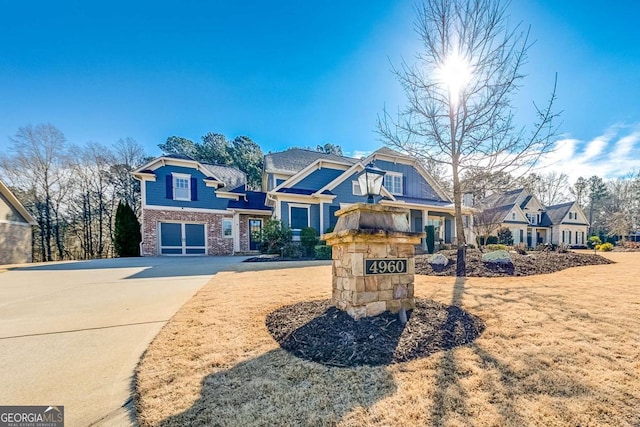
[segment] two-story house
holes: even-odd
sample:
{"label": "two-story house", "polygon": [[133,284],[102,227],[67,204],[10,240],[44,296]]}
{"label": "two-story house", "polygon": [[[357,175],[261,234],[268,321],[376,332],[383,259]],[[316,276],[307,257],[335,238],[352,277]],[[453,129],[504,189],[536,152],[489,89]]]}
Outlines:
{"label": "two-story house", "polygon": [[494,231],[501,227],[509,228],[513,236],[514,244],[525,244],[529,247],[534,247],[539,244],[551,243],[558,245],[563,244],[569,246],[585,246],[587,241],[588,222],[584,213],[576,202],[570,202],[549,206],[543,206],[535,196],[530,194],[523,188],[510,191],[490,196],[480,201],[477,207],[483,211],[481,217]]}
{"label": "two-story house", "polygon": [[142,241],[141,254],[145,256],[166,255],[226,255],[257,250],[259,232],[264,218],[270,218],[273,212],[265,203],[265,193],[246,191],[246,175],[235,168],[198,162],[186,156],[172,154],[159,157],[135,170],[133,174],[141,183],[142,215]]}
{"label": "two-story house", "polygon": [[[157,158],[132,173],[141,183],[142,209],[142,255],[224,255],[258,250],[258,238],[264,219],[272,217],[281,220],[293,230],[294,240],[299,239],[301,228],[314,227],[320,235],[337,224],[336,211],[352,204],[367,201],[359,187],[357,177],[369,163],[374,162],[376,167],[386,172],[381,196],[377,202],[384,205],[401,207],[409,210],[412,231],[423,232],[426,225],[434,225],[437,239],[445,243],[455,243],[456,236],[453,202],[417,160],[387,148],[381,148],[365,158],[358,159],[302,149],[292,149],[281,152],[267,154],[264,159],[263,192],[246,191],[246,175],[236,168],[202,163],[182,155],[167,155]],[[467,218],[472,213],[465,207]],[[468,237],[471,229],[464,229]]]}
{"label": "two-story house", "polygon": [[[294,238],[303,227],[313,227],[322,234],[336,225],[335,212],[349,205],[367,201],[359,186],[357,177],[369,163],[373,162],[376,167],[385,171],[383,188],[379,204],[401,207],[409,210],[412,231],[423,232],[426,225],[435,225],[437,239],[445,243],[454,243],[456,234],[453,203],[446,193],[416,159],[387,148],[381,148],[365,158],[357,159],[300,149],[294,149],[266,155],[264,163],[263,188],[267,194],[266,200],[268,205],[273,208],[275,217],[281,220],[293,230]],[[472,231],[468,229],[464,231],[468,237]],[[465,209],[467,216],[472,212]]]}

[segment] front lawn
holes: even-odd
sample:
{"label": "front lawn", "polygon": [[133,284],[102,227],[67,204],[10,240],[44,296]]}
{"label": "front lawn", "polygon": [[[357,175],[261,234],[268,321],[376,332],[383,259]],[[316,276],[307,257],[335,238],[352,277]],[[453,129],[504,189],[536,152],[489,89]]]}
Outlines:
{"label": "front lawn", "polygon": [[486,328],[474,342],[412,361],[380,366],[330,367],[298,358],[279,348],[264,323],[269,314],[286,305],[329,298],[331,289],[331,266],[219,273],[162,329],[140,362],[135,381],[138,421],[143,425],[183,426],[188,425],[342,425],[346,426],[431,425],[470,426],[534,425],[547,426],[584,425],[637,426],[640,422],[640,291],[637,278],[640,253],[609,253],[615,264],[580,267],[538,276],[457,279],[450,277],[416,276],[416,297],[459,307],[484,321]]}

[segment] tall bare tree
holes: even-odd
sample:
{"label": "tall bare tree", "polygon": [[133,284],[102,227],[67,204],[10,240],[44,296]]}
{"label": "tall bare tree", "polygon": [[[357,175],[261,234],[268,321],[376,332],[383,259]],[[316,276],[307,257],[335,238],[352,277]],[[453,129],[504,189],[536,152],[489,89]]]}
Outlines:
{"label": "tall bare tree", "polygon": [[63,226],[61,222],[60,209],[67,192],[66,178],[68,178],[68,154],[65,135],[52,124],[40,124],[35,126],[31,125],[20,127],[14,136],[9,138],[11,142],[10,151],[0,157],[0,162],[4,175],[12,185],[21,189],[33,199],[26,202],[31,208],[38,222],[39,237],[37,241],[40,251],[40,259],[44,261],[52,261],[54,257],[63,258],[64,254],[64,239],[62,235]]}
{"label": "tall bare tree", "polygon": [[465,237],[463,232],[462,197],[460,177],[464,171],[481,169],[490,172],[511,172],[525,170],[537,162],[541,155],[551,150],[556,129],[552,123],[556,116],[552,108],[555,97],[555,84],[548,101],[542,109],[534,103],[537,119],[530,133],[515,124],[511,99],[517,92],[525,75],[522,70],[530,47],[529,32],[517,27],[509,29],[506,4],[499,0],[424,0],[417,8],[416,30],[422,43],[415,65],[405,62],[393,70],[404,90],[408,101],[407,107],[393,116],[385,110],[378,120],[379,132],[387,143],[420,159],[437,161],[449,166],[452,175],[456,225],[458,233],[457,276],[465,276]]}
{"label": "tall bare tree", "polygon": [[531,193],[536,196],[541,203],[546,206],[550,206],[569,201],[569,184],[568,177],[565,173],[552,172],[545,174],[532,173],[524,178],[524,187]]}

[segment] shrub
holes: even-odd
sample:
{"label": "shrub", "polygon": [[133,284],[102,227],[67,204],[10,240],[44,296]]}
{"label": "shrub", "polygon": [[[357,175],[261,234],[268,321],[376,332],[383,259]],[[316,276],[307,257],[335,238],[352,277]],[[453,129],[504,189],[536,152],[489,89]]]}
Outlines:
{"label": "shrub", "polygon": [[513,238],[512,233],[510,229],[505,227],[501,227],[497,232],[498,243],[504,245],[509,246],[513,245]]}
{"label": "shrub", "polygon": [[291,231],[282,221],[273,219],[267,219],[264,223],[261,233],[260,240],[260,252],[268,254],[281,254],[283,249],[286,245],[291,243],[292,235]]}
{"label": "shrub", "polygon": [[588,247],[591,249],[598,245],[602,244],[602,242],[599,236],[593,235],[594,236],[590,236],[588,242]]}
{"label": "shrub", "polygon": [[315,246],[314,250],[315,252],[315,258],[319,260],[327,260],[332,259],[332,247],[325,244]]}
{"label": "shrub", "polygon": [[301,230],[300,237],[300,243],[304,249],[305,255],[310,257],[314,255],[314,250],[315,246],[319,243],[318,233],[314,228],[310,227],[306,227]]}
{"label": "shrub", "polygon": [[498,237],[496,236],[488,236],[485,241],[486,246],[487,245],[498,244]]}
{"label": "shrub", "polygon": [[601,251],[606,251],[604,252],[612,251],[613,249],[613,244],[607,242],[597,245],[596,246],[596,250]]}
{"label": "shrub", "polygon": [[429,254],[433,254],[435,245],[435,228],[433,225],[429,225],[425,227],[426,237],[426,242]]}
{"label": "shrub", "polygon": [[488,244],[487,246],[486,244],[486,249],[490,251],[505,250],[507,250],[507,246],[503,244]]}
{"label": "shrub", "polygon": [[549,243],[540,243],[535,247],[535,251],[548,251],[546,252],[554,251],[557,249],[557,245]]}
{"label": "shrub", "polygon": [[140,255],[140,249],[141,235],[140,224],[132,208],[126,203],[120,201],[117,208],[114,227],[114,247],[118,256],[123,257],[132,257]]}
{"label": "shrub", "polygon": [[527,255],[527,248],[525,244],[523,243],[517,244],[514,248],[517,253],[521,255]]}
{"label": "shrub", "polygon": [[286,258],[302,258],[305,254],[306,249],[299,242],[295,242],[291,241],[284,244],[281,250],[282,256]]}

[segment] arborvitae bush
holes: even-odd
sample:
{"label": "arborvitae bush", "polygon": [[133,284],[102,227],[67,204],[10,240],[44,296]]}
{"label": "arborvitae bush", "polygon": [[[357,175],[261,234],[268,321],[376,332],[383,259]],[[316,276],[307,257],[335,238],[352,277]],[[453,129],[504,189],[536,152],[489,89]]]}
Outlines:
{"label": "arborvitae bush", "polygon": [[425,227],[426,237],[426,242],[429,254],[433,254],[435,246],[435,228],[433,225],[429,225]]}
{"label": "arborvitae bush", "polygon": [[121,257],[131,257],[140,256],[140,243],[142,239],[141,234],[140,224],[132,208],[126,203],[120,201],[118,205],[115,218],[114,235],[114,247],[117,255]]}

